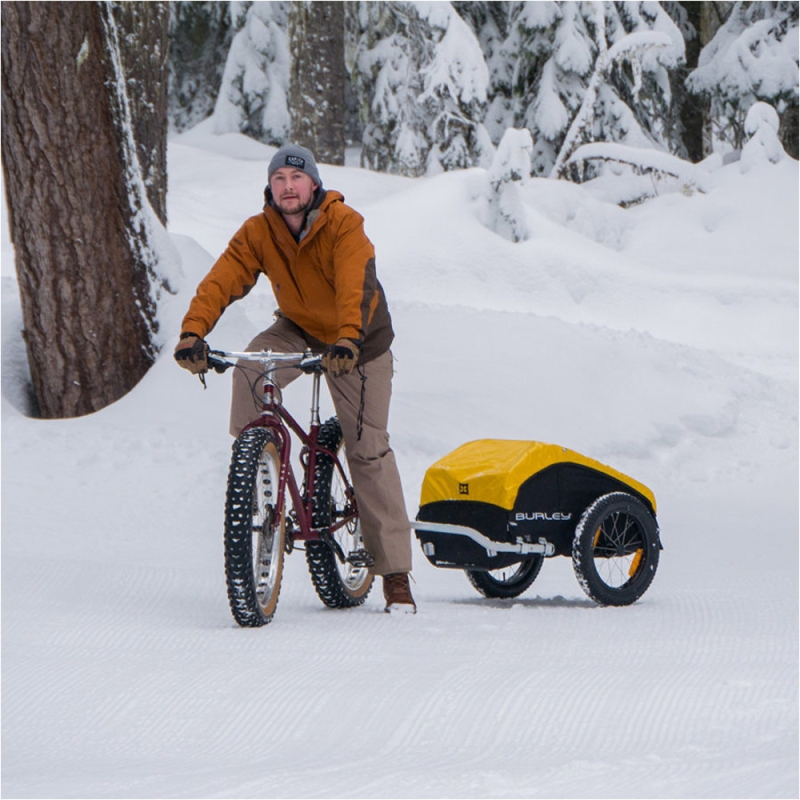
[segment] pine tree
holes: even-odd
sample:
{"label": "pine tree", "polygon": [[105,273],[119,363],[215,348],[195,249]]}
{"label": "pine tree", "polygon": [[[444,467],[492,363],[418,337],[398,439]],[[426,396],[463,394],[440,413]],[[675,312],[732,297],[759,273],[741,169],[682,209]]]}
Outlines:
{"label": "pine tree", "polygon": [[515,125],[531,131],[535,144],[532,165],[535,174],[546,175],[555,161],[570,124],[579,110],[599,52],[605,45],[604,40],[597,42],[602,27],[595,24],[592,14],[602,14],[596,4],[585,9],[580,3],[525,4],[515,20],[514,55],[518,62],[514,87],[515,101]]}
{"label": "pine tree", "polygon": [[[534,3],[482,3],[458,5],[475,29],[491,69],[490,104],[485,123],[496,143],[508,127],[527,128],[534,135],[533,174],[547,175],[551,171],[579,114],[583,116],[580,127],[584,139],[600,138],[615,141],[627,141],[672,150],[681,147],[680,126],[675,118],[669,88],[672,74],[684,51],[680,32],[658,3],[615,3],[540,2]],[[661,49],[657,56],[652,42],[640,36],[640,46],[627,48],[597,70],[598,62],[621,38],[645,32],[661,32]]]}
{"label": "pine tree", "polygon": [[480,2],[453,2],[454,9],[470,24],[480,45],[489,73],[489,81],[487,91],[488,104],[483,123],[493,143],[498,144],[507,128],[513,125],[514,119],[511,100],[513,93],[513,60],[508,57],[507,49],[510,23],[517,3],[486,1]]}
{"label": "pine tree", "polygon": [[169,59],[169,117],[171,126],[178,132],[189,129],[212,114],[220,89],[227,56],[233,36],[233,24],[229,3],[211,2],[170,2],[169,6],[170,12],[169,35],[170,40]]}
{"label": "pine tree", "polygon": [[530,232],[526,218],[526,212],[520,191],[520,185],[531,176],[531,159],[533,152],[533,144],[530,132],[526,129],[517,129],[509,128],[505,133],[498,147],[491,165],[487,173],[485,190],[479,210],[479,217],[486,226],[503,237],[513,242],[523,241],[529,238]]}
{"label": "pine tree", "polygon": [[[617,2],[613,4],[614,17],[619,20],[619,27],[609,37],[609,45],[618,47],[621,53],[610,62],[609,83],[617,96],[632,113],[633,120],[644,138],[642,144],[676,154],[685,155],[682,139],[682,128],[672,100],[672,87],[671,76],[685,59],[685,42],[682,32],[659,3],[637,2]],[[620,136],[612,134],[614,141],[626,141],[626,132],[622,131]],[[608,6],[606,14],[608,32],[612,6]]]}
{"label": "pine tree", "polygon": [[680,128],[680,145],[676,151],[694,163],[701,161],[705,156],[703,148],[703,128],[706,109],[690,95],[685,84],[686,78],[697,66],[698,57],[703,44],[701,39],[702,23],[701,9],[704,4],[697,2],[670,2],[660,3],[683,35],[685,50],[685,60],[670,72],[670,86],[676,120]]}
{"label": "pine tree", "polygon": [[474,33],[449,3],[391,2],[367,5],[364,33],[357,49],[355,88],[365,120],[362,147],[362,165],[373,169],[414,176],[487,163],[492,149],[488,135],[481,122],[485,109],[488,72]]}
{"label": "pine tree", "polygon": [[749,108],[745,123],[745,134],[749,137],[743,147],[740,162],[740,171],[745,172],[756,166],[765,162],[777,163],[784,159],[786,154],[779,138],[779,117],[774,107],[766,103],[758,101]]}
{"label": "pine tree", "polygon": [[423,132],[424,126],[421,112],[413,98],[422,91],[418,72],[412,62],[422,60],[423,55],[412,51],[412,44],[418,48],[424,46],[424,35],[409,39],[407,14],[399,15],[396,2],[360,4],[359,40],[353,52],[351,75],[363,125],[361,166],[377,171],[416,175],[424,174],[426,143]]}
{"label": "pine tree", "polygon": [[218,96],[213,111],[213,129],[216,134],[240,132],[267,144],[280,145],[286,142],[290,134],[291,123],[287,98],[291,61],[289,53],[288,34],[289,2],[255,2],[248,7],[242,18],[231,20],[237,32],[233,37],[227,56]]}
{"label": "pine tree", "polygon": [[740,150],[746,138],[745,121],[750,107],[759,100],[775,107],[781,117],[787,117],[796,123],[783,131],[787,139],[794,138],[796,154],[797,134],[788,132],[796,126],[798,102],[798,2],[767,2],[751,3],[737,2],[728,18],[700,55],[697,69],[686,79],[689,89],[710,102],[713,130],[713,147],[717,151]]}

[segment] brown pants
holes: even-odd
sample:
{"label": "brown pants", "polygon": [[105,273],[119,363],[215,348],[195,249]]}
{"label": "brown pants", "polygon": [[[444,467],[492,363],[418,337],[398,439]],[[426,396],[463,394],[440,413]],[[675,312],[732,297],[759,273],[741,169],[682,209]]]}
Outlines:
{"label": "brown pants", "polygon": [[[358,504],[365,547],[374,557],[373,573],[379,575],[410,571],[412,564],[410,528],[399,474],[387,429],[393,367],[391,352],[386,352],[348,375],[337,378],[325,376],[337,416],[343,431],[347,460]],[[232,436],[238,436],[243,427],[258,416],[261,410],[260,402],[254,398],[253,383],[261,396],[258,363],[242,361],[247,370],[234,369],[230,430]],[[303,352],[307,343],[287,324],[279,319],[272,327],[258,335],[249,345],[247,350],[273,350],[277,352]],[[275,384],[281,389],[303,373],[295,369],[281,369],[275,372]],[[366,376],[360,439],[358,435],[358,421],[362,395],[362,374]]]}

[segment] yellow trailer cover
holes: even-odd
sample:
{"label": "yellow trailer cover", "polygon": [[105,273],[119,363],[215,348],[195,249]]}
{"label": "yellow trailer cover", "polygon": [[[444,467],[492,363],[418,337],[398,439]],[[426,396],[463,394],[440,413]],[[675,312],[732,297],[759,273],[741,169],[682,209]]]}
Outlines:
{"label": "yellow trailer cover", "polygon": [[610,476],[628,485],[649,500],[655,513],[656,503],[654,495],[645,485],[606,465],[561,446],[532,441],[482,439],[467,443],[454,450],[428,468],[422,485],[420,505],[447,500],[470,500],[494,504],[510,511],[514,508],[518,491],[523,482],[546,467],[561,463],[571,463],[582,465]]}

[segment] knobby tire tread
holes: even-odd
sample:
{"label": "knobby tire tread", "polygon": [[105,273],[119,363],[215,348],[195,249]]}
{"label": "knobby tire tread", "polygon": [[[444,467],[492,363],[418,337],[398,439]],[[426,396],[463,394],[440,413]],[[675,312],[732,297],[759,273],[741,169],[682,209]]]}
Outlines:
{"label": "knobby tire tread", "polygon": [[[573,567],[579,583],[586,594],[599,605],[620,606],[632,604],[642,596],[652,583],[659,562],[660,540],[658,526],[654,517],[641,500],[625,492],[614,492],[597,498],[584,512],[577,526],[573,542],[572,555]],[[615,587],[606,583],[598,572],[595,563],[595,538],[601,534],[599,529],[615,514],[624,514],[636,525],[637,539],[643,544],[641,556],[634,573],[626,583]]]}
{"label": "knobby tire tread", "polygon": [[237,623],[243,627],[259,627],[271,622],[281,589],[283,540],[280,547],[281,556],[272,612],[267,617],[263,614],[257,599],[252,560],[252,512],[260,463],[265,450],[269,444],[275,445],[275,440],[269,432],[262,428],[253,428],[240,435],[234,443],[227,485],[225,516],[225,570],[229,602],[232,614]]}
{"label": "knobby tire tread", "polygon": [[[371,575],[366,590],[356,595],[349,591],[343,582],[339,572],[337,555],[331,546],[326,541],[308,541],[305,546],[307,565],[317,594],[325,606],[333,609],[350,608],[363,605],[371,589],[372,581]],[[324,528],[330,524],[331,493],[334,474],[334,464],[331,458],[321,453],[317,455],[315,467],[315,492],[312,521],[315,528]],[[343,436],[338,418],[333,417],[325,422],[320,428],[318,444],[334,453],[338,452]]]}

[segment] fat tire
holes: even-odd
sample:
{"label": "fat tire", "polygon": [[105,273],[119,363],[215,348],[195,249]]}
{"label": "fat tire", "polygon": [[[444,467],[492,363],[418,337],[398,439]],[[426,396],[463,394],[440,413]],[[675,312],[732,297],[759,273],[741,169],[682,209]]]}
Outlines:
{"label": "fat tire", "polygon": [[[336,609],[357,607],[364,603],[372,587],[374,577],[364,568],[358,569],[342,565],[333,547],[326,540],[307,541],[305,547],[307,564],[316,592],[326,607]],[[332,521],[332,510],[337,499],[333,495],[334,482],[339,479],[332,458],[318,452],[315,464],[315,492],[313,500],[313,526],[318,529],[328,528]],[[343,458],[342,444],[343,437],[339,421],[334,416],[321,426],[318,439],[319,445]],[[343,567],[356,582],[350,587],[342,574]]]}
{"label": "fat tire", "polygon": [[579,583],[587,595],[599,605],[622,606],[631,604],[641,597],[653,581],[658,564],[661,547],[657,522],[644,503],[634,496],[624,492],[615,492],[599,497],[585,510],[577,526],[573,542],[572,557],[574,570]]}
{"label": "fat tire", "polygon": [[[271,433],[263,428],[253,428],[241,434],[234,443],[226,493],[224,549],[226,582],[230,608],[235,621],[242,627],[259,627],[271,622],[278,602],[283,571],[285,540],[284,518],[275,519],[272,513],[270,500],[278,489],[276,483],[280,465],[277,445]],[[266,585],[259,586],[259,578],[267,574]],[[258,549],[261,544],[266,546],[264,550]],[[266,538],[254,540],[260,535]],[[261,572],[266,565],[267,573]]]}
{"label": "fat tire", "polygon": [[[501,570],[465,570],[465,574],[472,585],[479,593],[488,598],[514,598],[525,592],[533,583],[541,570],[544,559],[544,555],[534,555],[533,557]],[[515,566],[518,568],[505,578],[504,573]]]}

